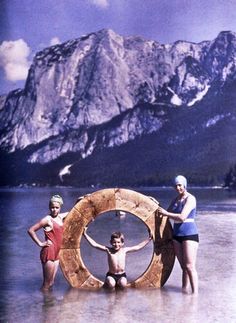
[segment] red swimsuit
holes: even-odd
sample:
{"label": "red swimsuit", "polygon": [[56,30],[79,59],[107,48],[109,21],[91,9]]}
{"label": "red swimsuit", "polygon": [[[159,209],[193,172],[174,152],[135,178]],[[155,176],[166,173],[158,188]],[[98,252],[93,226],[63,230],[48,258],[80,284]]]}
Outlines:
{"label": "red swimsuit", "polygon": [[52,219],[53,223],[53,229],[49,231],[44,231],[45,233],[45,238],[46,240],[50,240],[52,243],[52,245],[45,247],[43,247],[40,254],[40,258],[42,263],[46,263],[49,260],[54,261],[59,259],[59,257],[58,257],[61,245],[63,233],[63,225],[59,225],[57,222]]}

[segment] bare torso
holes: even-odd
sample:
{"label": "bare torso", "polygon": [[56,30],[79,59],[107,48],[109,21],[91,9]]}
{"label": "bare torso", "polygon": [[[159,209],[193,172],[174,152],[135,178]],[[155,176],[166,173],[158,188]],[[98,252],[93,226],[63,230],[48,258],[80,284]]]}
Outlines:
{"label": "bare torso", "polygon": [[126,249],[124,248],[122,248],[117,251],[112,248],[107,247],[108,263],[109,268],[109,272],[113,274],[120,274],[125,272],[125,267],[126,253]]}

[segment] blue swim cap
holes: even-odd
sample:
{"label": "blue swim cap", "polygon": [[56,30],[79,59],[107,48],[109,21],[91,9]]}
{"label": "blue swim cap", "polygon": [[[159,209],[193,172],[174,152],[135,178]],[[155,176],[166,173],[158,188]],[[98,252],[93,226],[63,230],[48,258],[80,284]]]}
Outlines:
{"label": "blue swim cap", "polygon": [[187,179],[183,176],[181,175],[177,175],[179,176],[176,176],[174,181],[175,185],[182,184],[186,189],[187,187]]}

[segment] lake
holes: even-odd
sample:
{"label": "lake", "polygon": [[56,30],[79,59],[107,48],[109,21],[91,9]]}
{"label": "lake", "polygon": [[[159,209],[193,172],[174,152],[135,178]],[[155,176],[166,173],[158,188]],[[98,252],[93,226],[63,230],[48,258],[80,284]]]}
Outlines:
{"label": "lake", "polygon": [[[50,323],[63,322],[97,322],[120,322],[124,323],[137,322],[191,322],[236,322],[236,195],[219,188],[192,188],[188,190],[196,196],[198,204],[198,215],[196,220],[199,230],[200,240],[197,265],[199,276],[199,296],[181,294],[181,273],[179,265],[176,261],[172,272],[164,287],[160,289],[128,289],[124,291],[108,292],[102,289],[97,291],[84,291],[71,288],[60,270],[57,275],[55,286],[52,292],[45,294],[39,291],[42,281],[42,271],[39,256],[40,249],[30,238],[27,233],[27,229],[42,217],[47,214],[49,197],[53,194],[61,194],[64,200],[63,211],[71,210],[78,196],[91,192],[95,189],[79,189],[59,187],[50,188],[22,188],[0,189],[0,245],[1,249],[0,266],[0,322],[26,322],[45,322]],[[108,244],[111,232],[115,230],[124,231],[126,245],[134,245],[147,237],[147,230],[140,220],[128,213],[124,218],[120,218],[111,212],[100,216],[89,226],[90,234],[100,243]],[[103,280],[107,269],[106,257],[103,253],[91,248],[84,239],[81,244],[82,257],[86,265],[95,276]],[[143,250],[127,255],[127,268],[128,280],[136,279],[147,267],[152,257],[153,247],[151,242]],[[175,191],[170,188],[137,188],[138,192],[155,197],[163,207],[167,207],[169,202],[175,195]]]}

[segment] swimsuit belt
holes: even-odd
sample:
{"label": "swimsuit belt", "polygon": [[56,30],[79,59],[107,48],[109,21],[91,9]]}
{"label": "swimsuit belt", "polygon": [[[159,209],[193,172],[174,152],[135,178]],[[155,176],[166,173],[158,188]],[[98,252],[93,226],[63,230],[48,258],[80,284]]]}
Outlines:
{"label": "swimsuit belt", "polygon": [[181,223],[194,222],[194,219],[192,218],[188,219],[185,219],[187,220],[181,221],[175,220],[174,223]]}

